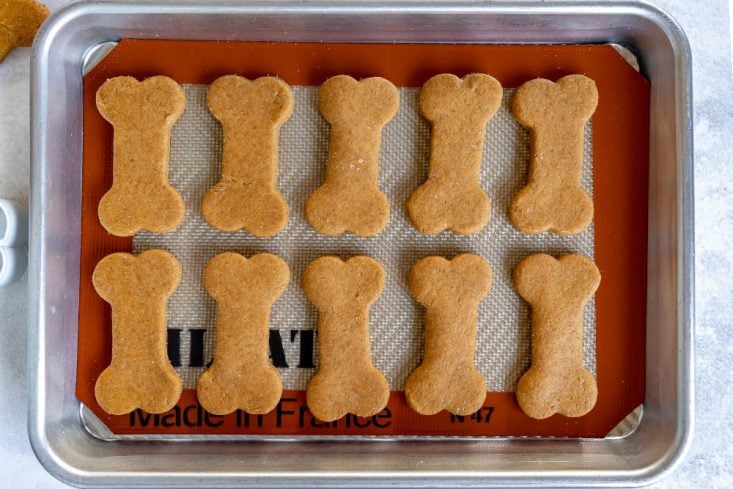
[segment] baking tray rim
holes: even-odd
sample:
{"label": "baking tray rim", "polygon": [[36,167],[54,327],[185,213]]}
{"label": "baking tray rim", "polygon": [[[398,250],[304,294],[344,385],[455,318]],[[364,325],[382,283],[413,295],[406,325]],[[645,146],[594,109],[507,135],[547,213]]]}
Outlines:
{"label": "baking tray rim", "polygon": [[[678,419],[674,442],[660,459],[638,470],[604,470],[589,474],[588,469],[540,471],[411,471],[402,473],[393,471],[375,471],[334,473],[311,472],[278,474],[235,472],[224,475],[214,472],[146,473],[145,485],[169,476],[171,483],[180,484],[188,477],[225,483],[227,479],[256,477],[266,484],[277,484],[279,479],[292,483],[297,476],[304,483],[327,479],[326,485],[336,485],[346,482],[394,482],[398,484],[442,481],[453,484],[463,482],[502,484],[533,479],[575,485],[647,484],[659,479],[677,466],[689,447],[693,426],[693,309],[694,277],[692,135],[690,48],[684,33],[673,19],[657,8],[643,2],[564,2],[550,3],[533,1],[519,4],[506,2],[412,2],[399,4],[387,1],[346,3],[327,2],[255,2],[243,5],[225,2],[203,5],[190,1],[173,3],[145,2],[84,2],[71,4],[53,15],[40,31],[33,49],[31,90],[32,94],[31,218],[29,301],[29,435],[33,449],[43,466],[56,477],[71,484],[93,485],[125,482],[127,472],[117,471],[93,472],[76,467],[55,450],[48,437],[45,415],[48,409],[45,398],[47,369],[45,341],[48,331],[44,301],[48,283],[46,272],[49,244],[44,240],[49,217],[45,195],[49,183],[42,180],[47,154],[45,136],[49,89],[43,82],[48,76],[49,53],[53,43],[73,19],[89,14],[114,13],[116,9],[134,8],[136,12],[177,13],[254,14],[262,15],[276,13],[280,10],[304,8],[325,13],[347,14],[351,13],[388,12],[431,14],[467,14],[478,10],[485,13],[522,15],[529,11],[551,15],[596,13],[599,8],[644,18],[662,29],[676,54],[676,82],[677,205],[677,296],[679,310],[677,316]],[[99,39],[88,47],[111,39]]]}

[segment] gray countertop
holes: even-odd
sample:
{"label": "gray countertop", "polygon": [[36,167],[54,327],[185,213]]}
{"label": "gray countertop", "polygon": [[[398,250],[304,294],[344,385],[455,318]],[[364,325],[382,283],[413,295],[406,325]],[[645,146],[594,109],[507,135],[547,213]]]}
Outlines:
{"label": "gray countertop", "polygon": [[[671,476],[652,487],[669,488],[733,488],[733,392],[730,369],[733,364],[733,208],[733,153],[730,142],[733,137],[733,87],[729,14],[729,4],[724,0],[695,1],[689,0],[654,0],[655,4],[663,8],[679,21],[689,38],[692,47],[694,96],[696,264],[696,418],[694,439],[691,450],[679,468]],[[68,487],[52,478],[37,461],[29,445],[26,426],[27,392],[26,354],[27,336],[27,277],[0,291],[0,393],[0,412],[5,421],[0,443],[0,486],[21,488],[30,487],[47,488]],[[0,197],[27,201],[29,181],[29,48],[14,50],[0,67]],[[69,2],[64,0],[46,0],[52,11]]]}

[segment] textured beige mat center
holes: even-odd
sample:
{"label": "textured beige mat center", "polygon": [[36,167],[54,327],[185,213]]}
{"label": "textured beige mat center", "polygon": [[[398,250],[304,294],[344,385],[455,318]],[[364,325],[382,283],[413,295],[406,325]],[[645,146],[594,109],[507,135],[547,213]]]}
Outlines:
{"label": "textured beige mat center", "polygon": [[[171,184],[183,194],[187,209],[183,223],[177,230],[163,234],[143,232],[134,237],[133,251],[137,253],[155,247],[171,251],[183,265],[182,283],[170,301],[168,327],[180,330],[180,372],[185,388],[192,388],[205,367],[192,365],[190,342],[201,339],[205,363],[212,359],[215,334],[215,303],[204,291],[201,272],[210,258],[227,249],[249,255],[267,251],[281,256],[291,268],[291,284],[273,307],[270,327],[278,331],[288,368],[279,368],[285,390],[304,390],[315,369],[299,367],[310,337],[301,330],[315,330],[316,313],[299,286],[304,267],[318,256],[333,254],[345,257],[365,253],[382,263],[387,274],[386,287],[369,314],[374,363],[386,376],[392,390],[402,390],[409,373],[419,364],[422,354],[422,310],[411,298],[406,283],[407,272],[418,259],[430,255],[452,256],[460,252],[476,253],[487,259],[493,268],[493,288],[479,308],[476,365],[485,377],[488,391],[512,391],[530,361],[529,309],[512,288],[511,270],[525,256],[536,251],[554,254],[576,252],[594,258],[594,226],[575,236],[563,237],[547,233],[529,236],[516,231],[508,220],[507,207],[513,195],[524,185],[529,158],[528,133],[512,117],[508,104],[513,90],[505,90],[501,108],[487,126],[480,183],[492,200],[491,222],[479,233],[464,238],[448,232],[429,237],[414,230],[407,217],[404,205],[412,192],[426,179],[430,130],[417,111],[418,88],[400,88],[401,107],[396,116],[384,129],[381,149],[379,186],[390,199],[391,215],[387,228],[374,238],[363,238],[348,234],[337,237],[320,236],[304,220],[303,209],[307,198],[323,181],[327,151],[329,127],[317,110],[317,87],[293,87],[296,110],[281,130],[278,185],[290,207],[290,220],[285,230],[273,238],[257,238],[244,232],[224,233],[209,226],[200,214],[200,202],[206,190],[218,180],[221,159],[222,129],[206,108],[206,86],[183,85],[188,99],[186,112],[173,128],[170,174]],[[595,374],[595,300],[585,310],[584,365]],[[592,194],[591,124],[586,125],[582,185]]]}

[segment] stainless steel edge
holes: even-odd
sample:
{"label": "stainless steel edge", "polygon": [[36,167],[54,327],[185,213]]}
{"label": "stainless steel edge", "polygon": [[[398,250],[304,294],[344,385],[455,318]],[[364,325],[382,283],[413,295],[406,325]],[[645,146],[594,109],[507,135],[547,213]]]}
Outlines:
{"label": "stainless steel edge", "polygon": [[78,471],[52,448],[47,433],[47,416],[49,409],[46,398],[49,373],[47,369],[47,339],[49,334],[45,307],[48,287],[47,266],[49,247],[46,237],[49,216],[47,212],[49,183],[45,174],[49,145],[46,137],[49,119],[50,94],[47,88],[50,68],[47,57],[51,43],[67,19],[64,13],[42,25],[33,44],[30,81],[31,99],[31,154],[29,211],[30,216],[28,312],[29,330],[28,353],[29,383],[29,398],[28,427],[30,444],[40,463],[54,476],[72,483],[72,474]]}
{"label": "stainless steel edge", "polygon": [[[465,487],[525,485],[602,486],[643,485],[659,479],[675,467],[689,445],[693,422],[693,214],[690,50],[683,32],[670,17],[648,4],[633,2],[469,2],[461,1],[351,2],[319,1],[217,2],[206,4],[191,2],[89,2],[73,4],[56,13],[43,27],[34,44],[32,66],[32,135],[29,345],[30,400],[29,434],[34,451],[50,473],[70,484],[87,487],[118,486],[153,487],[310,486],[327,487],[388,485],[392,487],[421,486]],[[73,386],[76,352],[75,312],[79,297],[59,291],[59,279],[70,291],[78,290],[78,260],[81,138],[80,85],[65,93],[51,83],[80,78],[82,57],[89,47],[122,37],[150,37],[152,31],[141,27],[155,17],[161,37],[212,38],[205,30],[182,30],[174,18],[220,19],[216,35],[228,39],[252,39],[267,34],[274,40],[346,40],[374,42],[384,39],[384,29],[349,29],[348,18],[387,26],[386,31],[406,42],[424,41],[427,28],[433,42],[503,42],[615,42],[630,48],[639,56],[644,74],[655,74],[650,48],[670,47],[674,66],[674,147],[672,181],[675,214],[669,230],[652,215],[667,217],[650,191],[650,251],[671,250],[676,264],[668,271],[673,274],[674,339],[667,339],[664,359],[648,354],[650,375],[670,375],[671,386],[664,386],[661,377],[648,384],[649,409],[639,430],[625,439],[590,441],[487,440],[478,442],[380,443],[297,443],[297,452],[275,444],[225,443],[166,444],[125,442],[106,443],[89,436],[81,426]],[[334,19],[333,29],[290,30],[296,17],[307,16],[310,28],[325,18]],[[657,28],[661,34],[644,45],[634,45],[640,25]],[[503,29],[486,29],[480,22],[500,15],[514,22]],[[586,21],[594,16],[606,19],[605,31],[588,29]],[[654,189],[666,188],[661,169],[655,169]],[[615,17],[638,23],[625,29],[611,25]],[[450,31],[456,18],[466,20],[462,32]],[[51,125],[50,120],[63,115],[63,130]],[[233,19],[254,19],[245,30]],[[652,297],[661,312],[667,298]],[[661,146],[652,145],[652,156],[658,159]],[[664,333],[654,322],[649,334]],[[669,264],[661,256],[658,269]],[[557,28],[550,39],[548,25]],[[668,230],[673,242],[663,241]],[[664,430],[659,442],[651,442]]]}
{"label": "stainless steel edge", "polygon": [[[676,217],[678,232],[676,239],[678,267],[676,272],[678,317],[677,322],[677,348],[678,376],[676,383],[677,430],[674,441],[665,455],[649,466],[639,475],[638,484],[647,485],[659,481],[676,468],[689,450],[694,430],[694,223],[694,184],[692,74],[691,50],[687,37],[679,24],[665,11],[647,4],[643,4],[646,11],[664,31],[674,50],[675,72],[675,98],[677,102],[675,120],[677,156],[676,165],[677,172],[676,185]],[[647,352],[653,347],[647,339]]]}

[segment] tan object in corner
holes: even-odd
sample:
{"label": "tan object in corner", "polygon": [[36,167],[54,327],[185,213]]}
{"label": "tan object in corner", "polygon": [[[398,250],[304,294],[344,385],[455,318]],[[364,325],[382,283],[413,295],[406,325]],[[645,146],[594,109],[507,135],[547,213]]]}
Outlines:
{"label": "tan object in corner", "polygon": [[319,362],[318,371],[307,387],[307,405],[315,417],[323,421],[333,421],[349,413],[361,416],[371,416],[380,412],[386,406],[389,396],[389,386],[385,376],[372,365],[368,321],[369,307],[381,294],[385,280],[383,268],[376,260],[365,256],[352,257],[345,262],[334,256],[325,256],[312,261],[305,269],[302,280],[302,287],[307,297],[318,309],[318,332]]}
{"label": "tan object in corner", "polygon": [[277,189],[278,147],[280,128],[291,115],[294,103],[291,91],[287,84],[275,77],[262,77],[252,81],[239,76],[227,75],[216,80],[208,89],[207,102],[210,111],[223,127],[223,148],[220,181],[206,192],[201,205],[202,214],[211,225],[223,231],[236,231],[244,229],[258,237],[274,236],[284,228],[288,220],[288,205]]}
{"label": "tan object in corner", "polygon": [[217,303],[216,324],[216,343],[213,363],[200,377],[197,384],[198,400],[208,412],[219,415],[229,414],[237,408],[251,414],[265,414],[276,406],[282,396],[282,384],[279,374],[269,360],[269,327],[271,306],[287,288],[290,273],[287,264],[278,256],[266,253],[255,255],[248,259],[237,253],[226,252],[213,257],[207,265],[204,274],[204,286]]}
{"label": "tan object in corner", "polygon": [[326,235],[337,235],[347,231],[362,236],[372,236],[380,232],[387,224],[389,217],[389,203],[386,197],[378,188],[378,168],[382,128],[396,114],[399,104],[399,95],[395,86],[387,80],[375,77],[357,81],[349,76],[339,75],[329,79],[319,89],[319,110],[331,126],[325,181],[308,199],[305,210],[306,219],[315,230]]}
{"label": "tan object in corner", "polygon": [[140,83],[135,78],[124,76],[107,80],[97,91],[96,102],[99,113],[114,126],[113,145],[113,185],[100,201],[98,211],[100,222],[109,233],[118,236],[131,236],[142,230],[161,232],[172,230],[180,224],[184,215],[184,204],[181,196],[168,182],[171,128],[184,111],[186,103],[185,95],[181,87],[172,79],[162,76],[151,77]]}
{"label": "tan object in corner", "polygon": [[593,201],[581,185],[580,181],[583,161],[584,126],[597,107],[598,95],[594,81],[582,75],[568,75],[554,83],[545,79],[536,79],[525,83],[515,93],[512,102],[512,110],[518,121],[531,131],[531,152],[527,185],[516,194],[509,208],[510,218],[515,227],[522,232],[533,234],[549,230],[562,235],[578,234],[589,226],[593,218]]}
{"label": "tan object in corner", "polygon": [[95,384],[95,395],[100,407],[110,414],[117,415],[128,413],[138,408],[150,413],[160,413],[170,410],[178,401],[182,391],[181,379],[169,362],[167,351],[167,302],[180,282],[181,270],[179,262],[174,256],[163,250],[148,250],[136,256],[126,253],[115,253],[107,256],[98,263],[93,274],[93,284],[98,294],[112,306],[112,362],[100,375]]}
{"label": "tan object in corner", "polygon": [[405,388],[405,393],[409,406],[418,413],[428,415],[435,414],[444,409],[456,415],[469,415],[481,408],[486,396],[486,387],[483,375],[474,367],[474,355],[477,327],[477,309],[480,302],[490,291],[492,279],[492,269],[484,258],[470,254],[461,254],[450,260],[436,256],[424,257],[412,267],[408,277],[408,285],[415,300],[425,307],[425,344],[423,362],[408,378]]}
{"label": "tan object in corner", "polygon": [[40,26],[49,14],[48,8],[41,3],[31,0],[1,0],[0,5],[0,63],[16,47],[30,47]]}
{"label": "tan object in corner", "polygon": [[518,384],[516,394],[519,405],[528,416],[538,419],[543,419],[557,413],[570,417],[578,417],[587,413],[594,407],[597,397],[597,386],[595,378],[583,365],[583,313],[585,305],[598,288],[601,279],[599,270],[591,260],[579,254],[564,255],[558,259],[545,254],[533,254],[522,260],[514,271],[514,282],[518,292],[532,307],[532,361],[531,368],[522,376]]}
{"label": "tan object in corner", "polygon": [[503,93],[501,85],[491,76],[484,74],[470,74],[461,79],[451,74],[441,74],[430,79],[421,88],[419,101],[421,113],[431,124],[430,166],[427,180],[411,196],[407,204],[408,213],[413,224],[418,231],[428,234],[436,234],[448,229],[458,234],[465,235],[477,232],[488,223],[491,212],[489,198],[480,186],[480,175],[486,124],[497,111],[501,103]]}

